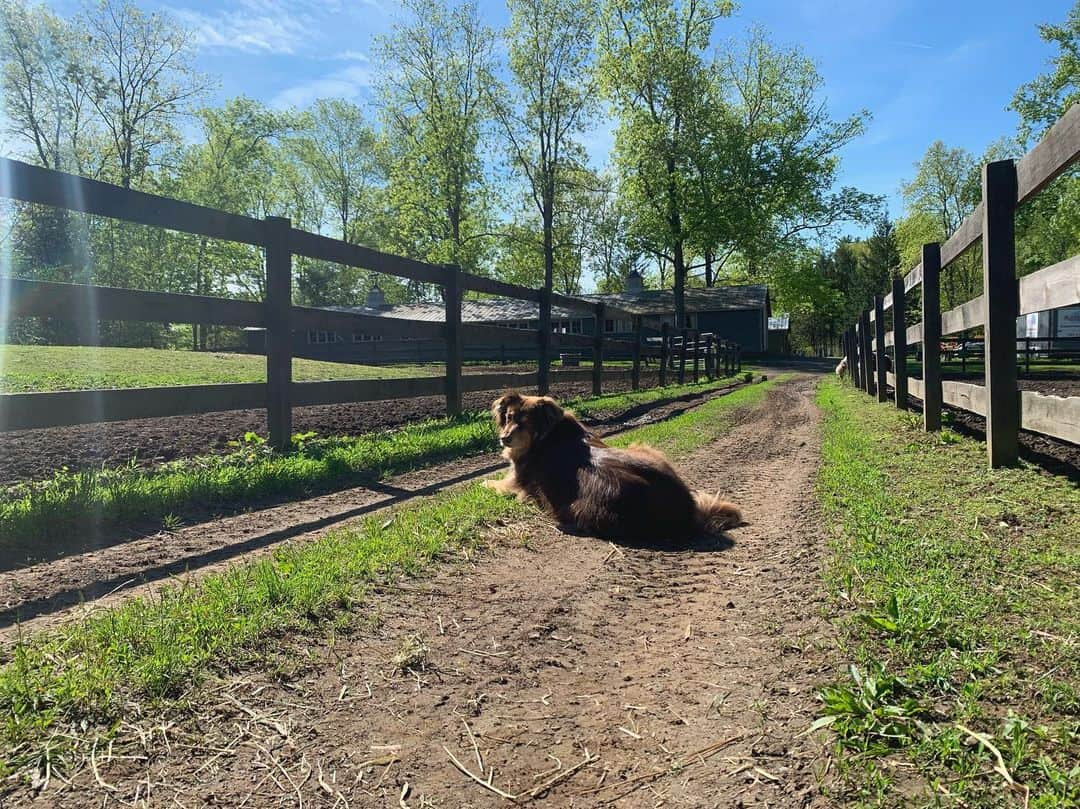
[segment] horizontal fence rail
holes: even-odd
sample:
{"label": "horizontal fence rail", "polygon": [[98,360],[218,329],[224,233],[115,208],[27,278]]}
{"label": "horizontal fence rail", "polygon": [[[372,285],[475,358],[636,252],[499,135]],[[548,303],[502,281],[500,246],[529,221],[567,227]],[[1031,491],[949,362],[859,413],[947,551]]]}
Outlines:
{"label": "horizontal fence rail", "polygon": [[[907,394],[921,401],[926,430],[939,429],[942,403],[986,418],[987,453],[992,468],[1016,463],[1019,453],[1018,433],[1022,429],[1080,444],[1080,397],[1057,397],[1017,389],[1018,358],[1029,366],[1032,352],[1039,353],[1038,342],[1049,344],[1059,338],[1016,338],[1016,321],[1019,316],[1080,304],[1080,255],[1015,280],[1015,211],[1080,159],[1080,104],[1073,106],[1049,131],[1041,142],[1018,161],[999,161],[983,167],[983,200],[944,243],[924,246],[922,261],[894,284],[892,292],[884,297],[844,334],[844,343],[852,380],[858,387],[884,400],[883,392],[875,389],[875,376],[894,389],[896,406],[907,407]],[[983,294],[942,313],[939,304],[940,272],[978,242],[983,244]],[[984,384],[941,379],[941,336],[963,335],[975,329],[983,329],[985,340],[964,342],[960,355],[965,365],[970,348],[978,344],[984,366]],[[920,289],[923,305],[921,322],[909,324],[903,297]],[[922,378],[907,377],[907,346],[917,346],[922,358]],[[883,332],[887,312],[892,312],[892,328]],[[1072,357],[1071,347],[1060,351]],[[871,322],[877,331],[871,340]],[[885,349],[894,347],[891,358]]]}
{"label": "horizontal fence rail", "polygon": [[[690,329],[675,331],[665,324],[658,339],[645,334],[642,314],[603,301],[547,292],[467,273],[452,265],[438,265],[394,255],[292,227],[290,220],[276,217],[259,220],[0,158],[0,194],[10,199],[259,247],[265,254],[266,298],[255,301],[0,277],[8,316],[50,318],[85,326],[112,320],[260,328],[265,331],[266,382],[105,390],[0,394],[0,432],[265,407],[271,444],[282,449],[290,445],[293,407],[445,395],[447,414],[459,413],[463,394],[512,387],[549,390],[551,384],[591,382],[594,393],[600,393],[604,382],[629,381],[633,389],[640,388],[641,362],[658,357],[660,383],[741,371],[741,350],[736,344]],[[352,266],[441,288],[445,311],[442,321],[401,318],[335,308],[292,305],[293,256]],[[318,331],[396,340],[402,354],[425,341],[440,345],[445,361],[444,375],[412,378],[296,382],[292,380],[293,334]],[[536,305],[537,328],[524,329],[462,320],[462,299],[464,292],[522,300]],[[535,353],[539,363],[536,372],[463,373],[464,347],[488,345]],[[565,333],[552,330],[552,305],[593,317],[594,334]],[[565,350],[567,360],[591,359],[591,368],[551,369],[552,351]],[[605,335],[606,318],[626,320],[633,324],[631,335]],[[612,352],[631,357],[630,369],[604,369],[604,357]]]}

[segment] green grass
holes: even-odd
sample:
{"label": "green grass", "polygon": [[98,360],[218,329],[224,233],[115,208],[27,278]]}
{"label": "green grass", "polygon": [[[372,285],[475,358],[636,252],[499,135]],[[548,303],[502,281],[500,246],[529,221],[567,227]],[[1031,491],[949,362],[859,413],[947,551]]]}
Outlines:
{"label": "green grass", "polygon": [[[196,583],[170,587],[155,597],[140,597],[57,629],[22,638],[7,654],[0,671],[0,713],[3,717],[0,775],[44,769],[46,759],[54,770],[63,771],[75,757],[86,754],[91,738],[114,736],[120,718],[179,709],[198,702],[197,684],[213,669],[264,662],[284,633],[328,633],[367,619],[360,606],[370,583],[390,576],[415,573],[437,558],[476,546],[490,526],[528,514],[527,507],[475,484],[397,508],[390,517],[375,514],[311,542],[279,546],[269,557],[202,578]],[[742,390],[672,419],[666,432],[651,426],[628,432],[620,440],[668,440],[678,432],[696,432],[696,447],[722,434],[727,412],[760,400],[764,385],[756,397]],[[689,444],[667,443],[688,452]],[[708,423],[709,433],[697,429]]]}
{"label": "green grass", "polygon": [[[266,357],[247,354],[111,347],[0,345],[0,393],[232,383],[265,382]],[[391,378],[440,375],[444,372],[443,366],[437,364],[381,366],[354,365],[293,358],[293,376],[296,381]]]}
{"label": "green grass", "polygon": [[[1080,375],[1080,363],[1058,362],[1033,359],[1030,365],[1030,373],[1056,373]],[[964,372],[971,374],[984,374],[985,367],[982,359],[971,358],[963,365],[959,359],[941,362],[941,371],[946,374],[957,374]],[[919,362],[909,359],[907,365],[909,376],[922,377],[922,367]],[[1027,372],[1024,361],[1021,357],[1018,361],[1018,372],[1022,375]]]}
{"label": "green grass", "polygon": [[[83,532],[89,528],[158,521],[171,524],[191,513],[234,511],[267,500],[301,497],[416,469],[493,449],[496,443],[488,414],[472,412],[458,417],[411,424],[399,430],[351,437],[297,440],[293,453],[272,453],[260,437],[251,435],[235,453],[182,460],[149,470],[132,466],[98,471],[58,471],[51,480],[22,484],[0,494],[0,541],[10,545],[29,544]],[[731,384],[731,379],[709,383],[669,387],[569,401],[582,416],[621,410],[640,404]]]}
{"label": "green grass", "polygon": [[[818,398],[825,415],[820,493],[832,537],[827,579],[840,616],[836,620],[842,655],[851,663],[850,676],[822,690],[822,715],[817,724],[833,730],[846,790],[840,797],[865,806],[1067,807],[1080,801],[1080,496],[1076,483],[1026,465],[1007,470],[988,471],[984,445],[947,431],[932,436],[921,432],[918,419],[830,381],[822,384]],[[1008,787],[1005,772],[1019,786]]]}

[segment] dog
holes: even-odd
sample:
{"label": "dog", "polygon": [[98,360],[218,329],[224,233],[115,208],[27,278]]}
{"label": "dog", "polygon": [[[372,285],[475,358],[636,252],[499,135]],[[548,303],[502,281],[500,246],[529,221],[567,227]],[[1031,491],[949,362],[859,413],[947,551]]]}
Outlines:
{"label": "dog", "polygon": [[847,357],[845,355],[841,360],[835,369],[835,373],[838,379],[840,379],[844,377],[847,371],[848,365]]}
{"label": "dog", "polygon": [[686,543],[703,534],[716,534],[742,523],[742,514],[736,506],[715,496],[691,490],[660,451],[645,445],[632,445],[626,449],[611,447],[590,433],[574,415],[548,396],[526,396],[511,390],[495,400],[491,409],[504,456],[511,464],[510,472],[502,479],[484,481],[486,485],[501,493],[536,503],[556,519],[562,531],[636,544]]}

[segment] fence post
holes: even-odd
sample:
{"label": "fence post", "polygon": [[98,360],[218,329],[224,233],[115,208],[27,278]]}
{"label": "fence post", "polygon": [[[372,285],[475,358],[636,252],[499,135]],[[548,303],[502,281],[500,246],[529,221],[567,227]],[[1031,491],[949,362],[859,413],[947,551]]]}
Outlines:
{"label": "fence post", "polygon": [[640,387],[640,372],[642,329],[642,316],[633,316],[633,333],[632,360],[632,376],[631,380],[632,390],[638,390]]}
{"label": "fence post", "polygon": [[460,268],[454,265],[447,265],[444,289],[446,358],[445,367],[445,390],[447,416],[453,416],[461,413],[462,399],[461,383],[462,365],[462,345],[461,322],[462,297],[460,282]]}
{"label": "fence post", "polygon": [[551,292],[546,289],[541,289],[539,304],[538,357],[538,374],[537,381],[539,394],[547,394],[549,390],[550,350],[551,336]]}
{"label": "fence post", "polygon": [[906,357],[907,353],[906,330],[906,304],[903,278],[895,278],[892,283],[894,348],[893,360],[895,382],[894,387],[894,396],[896,407],[901,409],[906,408],[908,391]]}
{"label": "fence post", "polygon": [[600,395],[602,391],[603,353],[603,337],[605,306],[601,301],[594,306],[595,324],[593,346],[592,383],[592,391],[594,396]]}
{"label": "fence post", "polygon": [[989,466],[993,468],[1016,464],[1019,454],[1020,396],[1017,387],[1016,322],[1019,308],[1018,289],[1015,272],[1015,233],[1014,218],[1017,194],[1017,178],[1014,160],[1003,160],[984,165],[982,176],[982,189],[984,205],[982,248],[983,257],[985,336],[985,383],[987,395],[986,437]]}
{"label": "fence post", "polygon": [[884,318],[883,295],[877,294],[874,302],[876,350],[875,354],[876,374],[876,389],[878,402],[887,402],[886,356]]}
{"label": "fence post", "polygon": [[708,333],[705,339],[705,373],[707,380],[712,381],[715,377],[715,366],[716,366],[714,353],[715,337],[712,333]]}
{"label": "fence post", "polygon": [[742,371],[742,348],[740,343],[734,343],[733,348],[734,356],[736,365],[735,372],[740,374]]}
{"label": "fence post", "polygon": [[861,352],[863,359],[863,390],[870,395],[874,395],[874,374],[872,362],[869,310],[863,310],[860,316]]}
{"label": "fence post", "polygon": [[861,339],[859,333],[859,323],[857,318],[852,327],[852,341],[853,359],[852,382],[856,388],[861,388],[861,366],[860,347]]}
{"label": "fence post", "polygon": [[292,370],[291,281],[291,255],[289,243],[291,219],[282,217],[269,217],[264,220],[265,233],[264,237],[266,284],[267,418],[270,445],[275,449],[286,450],[291,446],[292,424],[291,401]]}
{"label": "fence post", "polygon": [[697,329],[692,332],[694,336],[693,349],[693,381],[695,385],[699,382],[700,348],[700,333]]}
{"label": "fence post", "polygon": [[923,400],[924,428],[927,432],[941,430],[942,393],[940,358],[941,328],[940,303],[940,277],[941,263],[939,242],[922,246],[922,343],[924,396]]}
{"label": "fence post", "polygon": [[661,324],[660,362],[659,371],[659,386],[664,387],[667,383],[667,378],[669,355],[669,324],[665,322]]}
{"label": "fence post", "polygon": [[685,383],[686,354],[688,334],[688,329],[682,327],[681,332],[681,337],[679,359],[679,363],[678,380],[680,385],[686,384]]}

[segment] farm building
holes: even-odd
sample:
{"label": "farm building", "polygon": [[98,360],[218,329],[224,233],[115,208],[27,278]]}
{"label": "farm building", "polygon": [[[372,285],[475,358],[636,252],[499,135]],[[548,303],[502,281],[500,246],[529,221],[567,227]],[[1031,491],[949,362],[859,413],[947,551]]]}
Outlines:
{"label": "farm building", "polygon": [[[740,343],[745,353],[755,354],[767,351],[770,301],[767,285],[745,285],[709,288],[687,288],[686,303],[689,327]],[[330,331],[314,330],[293,332],[293,356],[322,360],[371,364],[381,363],[442,361],[444,350],[441,340],[380,337],[362,333],[344,334]],[[605,302],[642,317],[643,334],[650,337],[659,335],[662,323],[674,324],[674,298],[672,290],[644,290],[639,274],[631,274],[625,292],[579,296],[597,302]],[[539,305],[533,302],[498,298],[462,301],[462,322],[532,330],[538,329]],[[444,321],[444,305],[434,302],[387,304],[381,290],[376,286],[369,292],[364,307],[330,307],[376,317],[434,322]],[[511,361],[535,359],[535,349],[519,343],[481,345],[465,344],[465,360]],[[588,335],[597,333],[594,315],[553,305],[551,315],[553,332]],[[605,318],[601,327],[607,336],[626,338],[632,334],[632,322],[624,317]],[[264,336],[261,329],[247,329],[248,349],[256,354],[264,351]]]}

